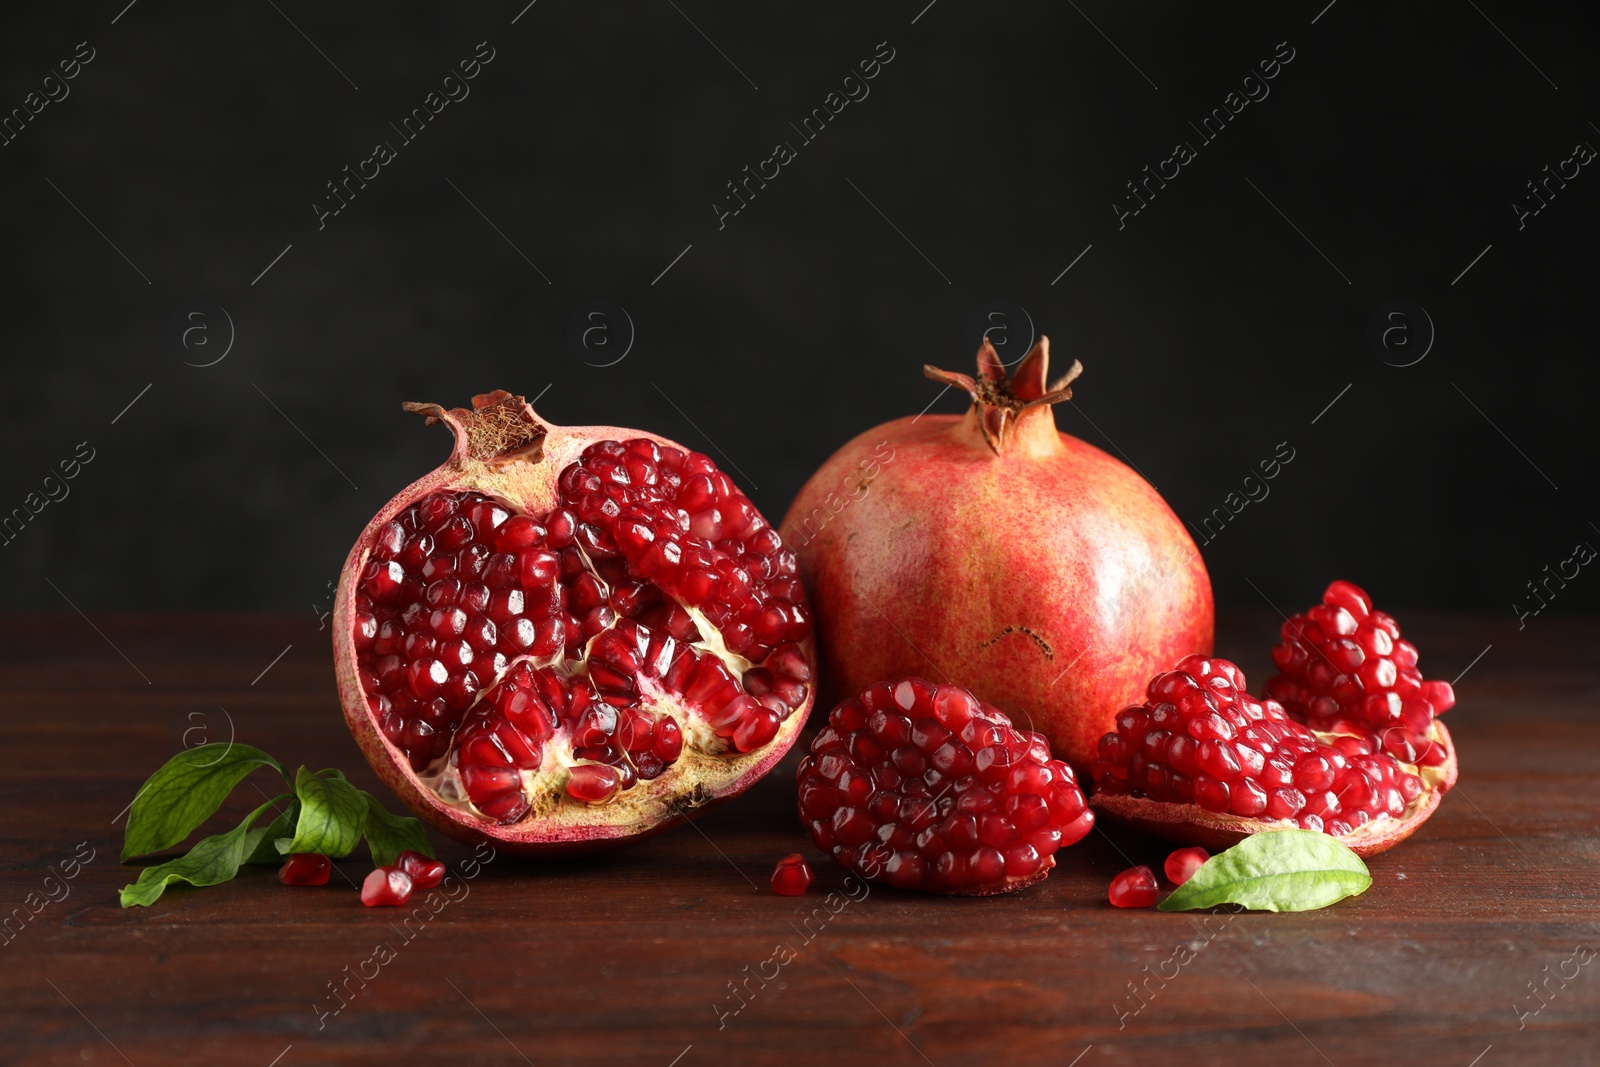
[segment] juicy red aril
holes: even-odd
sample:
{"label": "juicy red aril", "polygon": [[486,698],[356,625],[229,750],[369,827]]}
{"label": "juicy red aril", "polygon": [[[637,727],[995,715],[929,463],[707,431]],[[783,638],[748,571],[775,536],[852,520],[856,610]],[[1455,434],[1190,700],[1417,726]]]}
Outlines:
{"label": "juicy red aril", "polygon": [[413,889],[412,877],[399,867],[379,867],[370,872],[362,884],[361,901],[368,907],[404,905],[409,899]]}
{"label": "juicy red aril", "polygon": [[[1385,750],[1359,734],[1359,727],[1339,721],[1329,725],[1340,735],[1327,744],[1307,726],[1290,718],[1275,700],[1258,701],[1244,691],[1245,679],[1236,666],[1224,660],[1190,656],[1173,671],[1158,676],[1147,686],[1148,703],[1128,708],[1117,717],[1117,732],[1105,734],[1091,767],[1097,791],[1195,805],[1212,814],[1295,822],[1304,829],[1331,830],[1328,820],[1341,816],[1344,832],[1377,819],[1399,817],[1422,790],[1422,781]],[[1328,620],[1330,626],[1348,626],[1341,617]],[[1347,615],[1350,609],[1341,603],[1334,608]]]}
{"label": "juicy red aril", "polygon": [[438,886],[444,878],[446,871],[445,864],[435,859],[424,856],[412,850],[407,850],[400,853],[395,864],[409,876],[415,889],[429,889]]}
{"label": "juicy red aril", "polygon": [[331,869],[331,861],[326,855],[311,853],[300,853],[290,855],[280,870],[279,879],[282,884],[297,886],[316,886],[325,885],[328,881]]}
{"label": "juicy red aril", "polygon": [[786,896],[798,896],[803,894],[812,883],[814,876],[809,866],[801,854],[795,853],[781,858],[775,868],[771,878],[771,885],[775,893]]}
{"label": "juicy red aril", "polygon": [[[384,736],[404,751],[414,771],[435,774],[452,766],[478,812],[501,824],[521,820],[532,808],[529,774],[540,774],[553,737],[563,736],[574,766],[545,769],[562,775],[571,798],[595,804],[665,772],[683,753],[684,725],[658,706],[664,698],[708,725],[719,755],[755,751],[769,744],[808,695],[812,673],[798,645],[812,629],[794,557],[745,497],[706,457],[637,440],[596,442],[559,474],[559,504],[546,515],[527,515],[478,491],[441,489],[426,495],[380,528],[356,594],[356,656],[366,700]],[[754,664],[741,679],[724,664],[722,647]],[[707,641],[696,611],[721,632],[721,647]],[[619,714],[631,727],[619,736]]]}
{"label": "juicy red aril", "polygon": [[911,678],[893,685],[881,684],[835,707],[798,769],[800,814],[816,845],[848,869],[901,888],[948,893],[980,894],[1004,891],[1041,879],[1054,864],[1053,853],[1087,834],[1094,822],[1071,768],[1053,757],[1042,735],[1017,730],[1006,715],[957,688]]}
{"label": "juicy red aril", "polygon": [[1109,887],[1108,898],[1111,904],[1120,908],[1141,908],[1154,906],[1158,897],[1158,885],[1154,874],[1148,866],[1138,866],[1122,871],[1114,877]]}
{"label": "juicy red aril", "polygon": [[1400,637],[1400,629],[1391,616],[1372,608],[1370,596],[1349,582],[1335,580],[1325,592],[1321,603],[1285,621],[1281,630],[1281,642],[1271,653],[1279,673],[1267,682],[1265,694],[1279,702],[1292,717],[1324,732],[1344,723],[1338,732],[1356,732],[1371,738],[1374,751],[1387,751],[1406,764],[1438,765],[1445,758],[1442,748],[1431,743],[1432,718],[1449,710],[1456,701],[1449,682],[1424,680],[1417,666],[1416,648]]}
{"label": "juicy red aril", "polygon": [[1175,885],[1181,885],[1188,881],[1195,871],[1209,859],[1209,853],[1202,847],[1189,847],[1173,851],[1164,862],[1164,872],[1168,880]]}

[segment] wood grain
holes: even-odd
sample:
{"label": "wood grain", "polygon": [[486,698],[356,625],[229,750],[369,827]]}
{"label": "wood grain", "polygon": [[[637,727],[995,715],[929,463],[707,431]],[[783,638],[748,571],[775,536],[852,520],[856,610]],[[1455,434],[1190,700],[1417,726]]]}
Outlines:
{"label": "wood grain", "polygon": [[[1566,962],[1599,947],[1600,802],[1594,784],[1600,750],[1600,623],[1545,618],[1518,632],[1512,619],[1402,613],[1430,675],[1453,677],[1493,643],[1459,683],[1460,704],[1450,715],[1463,777],[1431,822],[1398,850],[1370,861],[1375,883],[1365,896],[1313,914],[1209,916],[1114,911],[1104,901],[1110,876],[1133,863],[1159,864],[1164,848],[1133,836],[1095,832],[1041,885],[1006,898],[939,900],[877,888],[847,896],[843,874],[812,851],[793,814],[793,754],[743,800],[705,814],[696,824],[613,855],[553,866],[495,858],[426,921],[360,905],[352,887],[369,868],[361,854],[342,863],[327,889],[285,889],[260,867],[211,890],[172,890],[153,908],[120,910],[115,891],[137,874],[118,863],[122,811],[143,779],[196,731],[259,745],[289,763],[343,767],[360,786],[378,791],[336,708],[326,630],[307,618],[96,618],[102,637],[80,616],[0,620],[5,831],[0,916],[23,909],[0,949],[0,1064],[356,1064],[395,1060],[518,1065],[763,1063],[980,1064],[1424,1064],[1445,1067],[1600,1063],[1600,962]],[[1227,618],[1218,647],[1263,681],[1276,618],[1252,615]],[[812,855],[819,881],[805,898],[779,898],[765,888],[774,860],[796,849]],[[83,842],[95,857],[69,881],[46,882]],[[217,818],[219,827],[261,801],[248,784]],[[458,870],[470,851],[445,841],[440,854]],[[393,961],[357,976],[381,944]],[[782,946],[794,955],[784,966],[768,962]],[[329,989],[345,981],[344,1007]]]}

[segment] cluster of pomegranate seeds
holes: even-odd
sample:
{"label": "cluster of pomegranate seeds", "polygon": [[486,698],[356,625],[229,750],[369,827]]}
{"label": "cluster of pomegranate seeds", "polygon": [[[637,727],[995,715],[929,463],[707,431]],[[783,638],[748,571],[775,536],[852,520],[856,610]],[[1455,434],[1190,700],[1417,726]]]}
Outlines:
{"label": "cluster of pomegranate seeds", "polygon": [[933,892],[979,894],[1019,887],[1046,876],[1057,850],[1084,837],[1094,822],[1071,768],[1052,757],[1044,736],[1015,728],[1007,716],[958,687],[912,678],[895,684],[881,683],[835,707],[799,767],[799,810],[815,844],[848,869],[899,887]]}
{"label": "cluster of pomegranate seeds", "polygon": [[1438,767],[1446,758],[1446,751],[1432,738],[1433,717],[1452,708],[1456,700],[1449,682],[1424,680],[1417,666],[1417,647],[1402,638],[1394,618],[1372,608],[1371,598],[1360,588],[1341,579],[1328,586],[1320,604],[1285,621],[1272,657],[1280,673],[1267,682],[1265,694],[1281,703],[1290,714],[1320,731],[1367,736],[1376,748],[1406,763]]}
{"label": "cluster of pomegranate seeds", "polygon": [[1193,875],[1210,857],[1206,849],[1199,847],[1188,847],[1175,850],[1164,860],[1164,872],[1168,880],[1175,885],[1184,885]]}
{"label": "cluster of pomegranate seeds", "polygon": [[1291,719],[1274,699],[1258,700],[1246,693],[1244,673],[1227,660],[1190,656],[1149,682],[1146,703],[1127,708],[1117,716],[1117,731],[1104,735],[1091,768],[1098,791],[1197,805],[1209,812],[1270,820],[1294,820],[1300,827],[1341,836],[1378,819],[1400,816],[1423,791],[1423,782],[1366,736],[1342,735],[1325,743],[1309,727]]}
{"label": "cluster of pomegranate seeds", "polygon": [[328,882],[331,869],[331,860],[325,855],[314,853],[299,853],[290,855],[279,872],[279,879],[282,884],[294,886],[321,886]]}
{"label": "cluster of pomegranate seeds", "polygon": [[782,858],[777,864],[771,877],[771,885],[774,892],[779,895],[790,896],[802,896],[812,883],[814,875],[801,853],[793,853]]}
{"label": "cluster of pomegranate seeds", "polygon": [[375,868],[365,879],[361,889],[362,903],[369,907],[405,905],[409,900],[414,887],[413,878],[400,866]]}
{"label": "cluster of pomegranate seeds", "polygon": [[812,673],[799,646],[813,626],[792,551],[707,456],[637,440],[595,442],[559,474],[559,506],[537,518],[476,491],[439,490],[419,500],[378,531],[355,596],[354,641],[361,684],[384,736],[405,752],[415,772],[438,771],[447,754],[474,806],[499,823],[517,821],[531,809],[527,777],[555,758],[570,798],[595,804],[661,774],[682,752],[686,724],[655,707],[662,695],[705,721],[711,749],[745,753],[765,746],[806,697]]}
{"label": "cluster of pomegranate seeds", "polygon": [[1109,903],[1120,908],[1142,908],[1154,906],[1158,897],[1158,885],[1154,874],[1149,866],[1137,866],[1121,872],[1113,878],[1108,891]]}

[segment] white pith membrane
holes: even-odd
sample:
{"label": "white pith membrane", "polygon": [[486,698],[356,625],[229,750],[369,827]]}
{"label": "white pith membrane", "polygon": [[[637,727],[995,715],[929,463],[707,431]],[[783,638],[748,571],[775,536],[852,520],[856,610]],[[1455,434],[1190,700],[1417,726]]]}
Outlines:
{"label": "white pith membrane", "polygon": [[[348,617],[365,713],[425,789],[469,821],[514,828],[531,822],[561,838],[560,827],[647,826],[720,795],[793,740],[811,703],[810,616],[790,552],[742,493],[703,456],[655,439],[597,440],[584,449],[574,435],[552,441],[543,461],[471,469],[386,511],[355,567]],[[561,469],[560,489],[541,514],[514,501],[546,499]],[[484,793],[485,776],[497,783],[499,796]],[[677,738],[668,745],[661,726],[670,723]]]}
{"label": "white pith membrane", "polygon": [[[1295,818],[1279,819],[1214,812],[1195,804],[1128,794],[1096,792],[1090,799],[1091,806],[1116,820],[1181,844],[1224,844],[1259,831],[1298,828]],[[1457,774],[1453,748],[1441,723],[1430,723],[1429,741],[1443,748],[1448,757],[1436,766],[1395,761],[1403,772],[1419,776],[1424,788],[1397,817],[1385,811],[1374,815],[1369,822],[1337,838],[1359,854],[1365,846],[1385,840],[1393,827],[1406,825],[1422,813],[1436,807],[1441,796],[1453,786]],[[1340,737],[1365,738],[1364,734],[1326,731],[1307,727],[1321,743],[1330,745]]]}

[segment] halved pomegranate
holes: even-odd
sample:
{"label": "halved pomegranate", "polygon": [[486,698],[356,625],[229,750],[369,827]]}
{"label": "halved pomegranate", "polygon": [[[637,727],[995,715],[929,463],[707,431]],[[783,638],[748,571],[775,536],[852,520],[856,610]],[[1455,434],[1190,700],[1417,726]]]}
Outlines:
{"label": "halved pomegranate", "polygon": [[1314,729],[1292,719],[1274,699],[1258,700],[1246,693],[1244,673],[1228,660],[1191,656],[1149,682],[1146,702],[1119,713],[1116,730],[1103,736],[1092,769],[1096,787],[1090,804],[1110,821],[1176,842],[1220,851],[1261,830],[1299,827],[1330,833],[1362,856],[1381,852],[1405,839],[1430,816],[1457,778],[1456,757],[1448,731],[1436,721],[1429,724],[1429,760],[1401,763],[1367,734]]}
{"label": "halved pomegranate", "polygon": [[613,427],[559,427],[542,422],[523,398],[500,391],[475,397],[472,410],[411,403],[405,407],[455,431],[455,447],[446,463],[394,497],[362,532],[342,571],[335,607],[335,660],[345,718],[373,768],[407,805],[439,830],[465,841],[488,840],[507,852],[542,853],[620,843],[679,821],[691,810],[737,795],[770,769],[793,743],[812,705],[815,658],[811,614],[792,553],[749,500],[708,457],[653,434]]}

